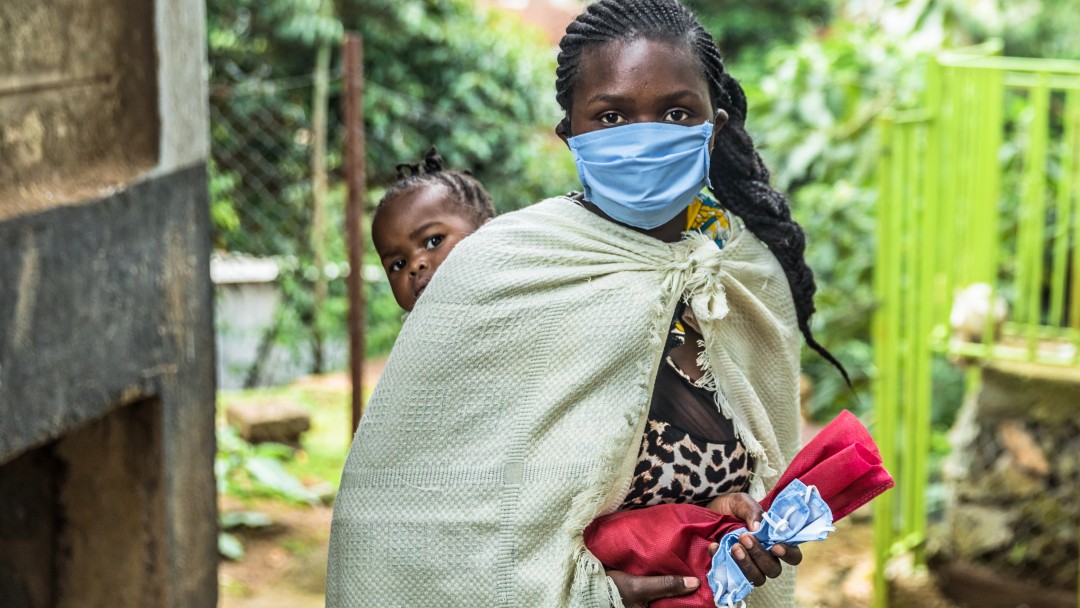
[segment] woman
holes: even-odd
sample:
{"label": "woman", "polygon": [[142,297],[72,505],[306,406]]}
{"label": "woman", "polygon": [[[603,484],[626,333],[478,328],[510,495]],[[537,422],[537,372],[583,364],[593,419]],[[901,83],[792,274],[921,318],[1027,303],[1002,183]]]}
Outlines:
{"label": "woman", "polygon": [[[686,8],[667,0],[603,1],[591,6],[568,27],[559,58],[557,97],[567,114],[558,129],[574,153],[585,190],[583,197],[552,199],[491,221],[451,252],[403,329],[353,444],[335,507],[326,598],[329,606],[633,606],[698,588],[697,578],[644,579],[609,572],[583,547],[582,530],[596,517],[623,507],[641,459],[646,428],[656,419],[658,377],[669,359],[714,401],[711,408],[669,408],[683,427],[700,423],[709,435],[723,434],[746,450],[746,491],[760,499],[798,448],[797,384],[800,330],[809,345],[828,357],[809,332],[814,282],[803,258],[804,237],[783,197],[769,187],[767,172],[744,129],[745,98],[739,85],[725,73],[715,45]],[[751,605],[792,606],[792,582],[780,562],[797,563],[802,557],[794,546],[769,554],[752,541],[732,555],[752,580],[778,576],[751,597]],[[683,238],[689,208],[705,185],[747,228],[723,244],[695,232]],[[701,335],[679,351],[667,347],[673,318],[695,324]]]}

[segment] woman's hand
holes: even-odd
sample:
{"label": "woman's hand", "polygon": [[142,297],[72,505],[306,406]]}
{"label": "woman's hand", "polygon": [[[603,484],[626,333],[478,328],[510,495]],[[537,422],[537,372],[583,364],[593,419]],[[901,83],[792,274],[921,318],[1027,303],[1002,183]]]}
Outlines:
{"label": "woman's hand", "polygon": [[[739,537],[739,543],[732,547],[731,555],[749,582],[755,586],[762,586],[768,578],[777,578],[782,571],[781,561],[790,565],[798,565],[802,560],[801,550],[796,546],[781,544],[775,545],[767,552],[748,531]],[[730,515],[745,521],[748,530],[753,532],[759,529],[763,511],[760,505],[745,493],[733,493],[716,497],[706,507],[722,515]],[[715,543],[709,547],[710,553],[715,553],[719,546]]]}
{"label": "woman's hand", "polygon": [[697,590],[701,583],[698,579],[693,577],[667,576],[637,576],[614,570],[609,570],[605,573],[611,578],[618,590],[625,608],[647,608],[650,602],[665,598],[687,595]]}

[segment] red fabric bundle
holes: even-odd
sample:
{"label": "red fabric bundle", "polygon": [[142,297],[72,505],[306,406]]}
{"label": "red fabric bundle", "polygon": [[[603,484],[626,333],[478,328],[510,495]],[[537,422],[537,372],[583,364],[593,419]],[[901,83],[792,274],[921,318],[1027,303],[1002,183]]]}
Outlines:
{"label": "red fabric bundle", "polygon": [[[641,576],[670,575],[693,575],[702,579],[702,584],[694,594],[651,602],[654,608],[714,608],[712,591],[704,581],[713,561],[707,547],[729,532],[744,526],[745,522],[731,516],[722,516],[703,507],[683,504],[665,504],[636,510],[622,511],[596,519],[584,532],[585,545],[606,567]],[[883,466],[879,451],[866,429],[852,413],[844,411],[797,454],[774,488],[761,502],[763,509],[768,510],[777,494],[796,478],[809,486],[814,485],[833,513],[834,521],[839,520],[894,485],[893,479]]]}

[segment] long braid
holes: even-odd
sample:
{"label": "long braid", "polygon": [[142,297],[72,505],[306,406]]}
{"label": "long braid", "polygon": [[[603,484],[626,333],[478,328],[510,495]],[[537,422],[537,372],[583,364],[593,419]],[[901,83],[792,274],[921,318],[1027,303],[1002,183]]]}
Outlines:
{"label": "long braid", "polygon": [[445,188],[450,195],[449,199],[470,217],[477,227],[496,215],[490,196],[480,182],[467,171],[445,170],[445,162],[433,145],[428,151],[422,163],[397,165],[397,181],[389,187],[376,207],[374,214],[378,215],[381,210],[403,195],[410,193],[421,187],[438,186]]}
{"label": "long braid", "polygon": [[[696,19],[691,11],[674,0],[601,0],[590,6],[569,25],[561,42],[556,75],[556,98],[568,118],[581,56],[586,50],[616,41],[626,41],[639,38],[687,45],[692,49],[708,82],[713,105],[726,111],[730,119],[716,136],[710,164],[712,190],[722,204],[742,219],[748,229],[770,249],[784,270],[791,290],[799,328],[808,346],[836,367],[850,386],[850,379],[842,364],[814,338],[810,325],[815,308],[813,300],[816,289],[813,273],[805,261],[805,232],[792,218],[789,200],[769,185],[770,174],[745,128],[747,101],[742,87],[725,70],[720,53],[713,40]],[[562,126],[572,133],[567,117]]]}

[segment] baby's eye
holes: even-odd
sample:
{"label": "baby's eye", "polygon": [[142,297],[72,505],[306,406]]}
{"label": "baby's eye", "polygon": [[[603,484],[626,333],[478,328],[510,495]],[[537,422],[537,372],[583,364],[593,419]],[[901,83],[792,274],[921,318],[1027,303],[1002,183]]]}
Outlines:
{"label": "baby's eye", "polygon": [[681,109],[676,109],[670,111],[665,115],[664,120],[670,122],[681,122],[689,118],[690,114],[686,111]]}
{"label": "baby's eye", "polygon": [[388,267],[389,272],[395,272],[404,269],[405,265],[405,259],[397,259],[391,263]]}
{"label": "baby's eye", "polygon": [[444,239],[444,235],[434,235],[425,240],[425,248],[429,250],[436,248]]}
{"label": "baby's eye", "polygon": [[618,125],[627,122],[625,118],[616,112],[607,112],[600,115],[599,118],[600,122],[606,125]]}

